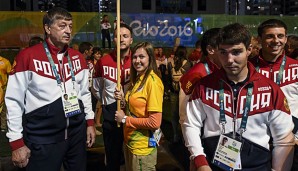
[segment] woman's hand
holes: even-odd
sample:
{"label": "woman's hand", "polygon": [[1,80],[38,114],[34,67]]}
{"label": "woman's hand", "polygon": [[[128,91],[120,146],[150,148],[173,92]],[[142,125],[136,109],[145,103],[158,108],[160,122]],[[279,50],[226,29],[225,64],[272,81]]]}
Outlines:
{"label": "woman's hand", "polygon": [[115,121],[121,123],[122,119],[124,118],[125,114],[123,110],[118,110],[120,111],[116,111],[115,116]]}

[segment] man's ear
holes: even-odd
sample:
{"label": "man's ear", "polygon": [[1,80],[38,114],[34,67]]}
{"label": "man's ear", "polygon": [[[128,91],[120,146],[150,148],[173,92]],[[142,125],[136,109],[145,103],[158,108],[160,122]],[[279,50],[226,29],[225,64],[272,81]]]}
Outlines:
{"label": "man's ear", "polygon": [[247,56],[249,56],[251,54],[253,46],[251,45],[253,44],[250,44],[247,49]]}
{"label": "man's ear", "polygon": [[45,32],[48,34],[50,34],[50,27],[46,24],[45,23],[44,28]]}
{"label": "man's ear", "polygon": [[214,48],[209,45],[206,47],[206,49],[208,53],[209,54],[213,55],[215,52]]}
{"label": "man's ear", "polygon": [[133,43],[133,38],[131,38],[130,45]]}

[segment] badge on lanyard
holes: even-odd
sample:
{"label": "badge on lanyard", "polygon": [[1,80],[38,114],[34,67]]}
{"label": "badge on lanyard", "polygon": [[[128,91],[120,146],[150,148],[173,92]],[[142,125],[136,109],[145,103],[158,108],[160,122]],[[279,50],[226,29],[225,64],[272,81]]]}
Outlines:
{"label": "badge on lanyard", "polygon": [[52,69],[54,73],[57,83],[57,85],[61,88],[61,92],[63,107],[65,114],[65,115],[68,119],[70,117],[81,113],[79,103],[78,104],[77,92],[76,92],[74,87],[75,83],[75,77],[74,72],[72,68],[72,64],[68,53],[67,58],[70,69],[73,86],[73,90],[72,90],[68,93],[64,90],[61,79],[54,62],[47,45],[46,42],[43,42],[43,45],[47,56],[50,63]]}
{"label": "badge on lanyard", "polygon": [[76,91],[72,91],[69,93],[62,93],[62,99],[64,112],[66,117],[68,118],[70,117],[81,113],[80,107],[79,105]]}
{"label": "badge on lanyard", "polygon": [[[232,134],[232,138],[228,137],[229,136],[224,135],[225,131],[225,127],[226,121],[224,107],[224,95],[223,82],[221,79],[220,84],[219,96],[220,102],[220,123],[222,126],[222,133],[219,140],[214,156],[212,163],[213,163],[219,167],[227,171],[232,171],[236,169],[242,169],[240,154],[242,145],[241,141],[243,132],[245,132],[249,113],[251,104],[251,100],[253,89],[253,84],[251,83],[247,84],[247,90],[246,101],[242,116],[241,123],[239,131],[240,133],[240,137],[236,137],[236,128],[234,128],[234,130]],[[233,122],[237,121],[233,118]],[[236,114],[234,114],[234,117],[236,117]],[[239,140],[236,139],[239,138]]]}
{"label": "badge on lanyard", "polygon": [[225,135],[221,134],[215,153],[212,163],[221,168],[227,171],[232,171],[236,169],[241,169],[240,152],[241,152],[242,142],[239,141],[235,139],[229,137]]}

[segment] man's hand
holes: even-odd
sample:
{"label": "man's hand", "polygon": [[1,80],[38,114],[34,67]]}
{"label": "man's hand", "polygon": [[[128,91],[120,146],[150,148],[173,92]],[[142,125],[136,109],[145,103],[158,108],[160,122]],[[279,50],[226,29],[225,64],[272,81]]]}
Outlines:
{"label": "man's hand", "polygon": [[202,166],[198,168],[197,167],[197,171],[212,171],[210,167],[206,165]]}
{"label": "man's hand", "polygon": [[31,152],[29,148],[26,146],[24,146],[20,148],[13,151],[12,152],[12,161],[14,165],[21,168],[26,167],[29,161],[30,156]]}
{"label": "man's hand", "polygon": [[87,129],[87,142],[86,140],[87,147],[92,147],[92,146],[95,142],[95,136],[96,138],[95,130],[94,126],[88,126]]}

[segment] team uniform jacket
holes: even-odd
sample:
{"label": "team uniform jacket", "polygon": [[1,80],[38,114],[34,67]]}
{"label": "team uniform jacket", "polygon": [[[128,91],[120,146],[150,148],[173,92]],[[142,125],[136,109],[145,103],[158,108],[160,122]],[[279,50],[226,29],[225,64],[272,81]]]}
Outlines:
{"label": "team uniform jacket", "polygon": [[[9,79],[5,98],[8,111],[7,117],[9,130],[7,134],[13,150],[23,146],[24,144],[23,138],[27,141],[38,144],[44,144],[57,143],[77,134],[82,128],[86,129],[86,119],[89,126],[93,125],[94,114],[91,107],[91,95],[88,89],[88,77],[89,71],[85,60],[81,53],[70,48],[66,49],[71,61],[75,76],[75,80],[74,87],[77,93],[82,113],[68,118],[65,117],[62,101],[62,93],[61,89],[58,85],[49,61],[46,55],[45,50],[42,44],[24,49],[16,57]],[[62,83],[67,93],[73,89],[73,85],[68,61],[66,56],[62,57],[62,64],[60,66],[57,58],[58,48],[47,42],[48,47],[61,79]]]}
{"label": "team uniform jacket", "polygon": [[[186,111],[186,104],[195,86],[199,81],[202,78],[208,75],[205,65],[203,62],[198,62],[200,63],[197,63],[186,72],[180,79],[180,84],[179,103],[179,113],[180,117],[179,121],[183,130],[183,123],[185,119]],[[218,66],[207,58],[206,59],[206,63],[210,72],[211,73],[216,70],[218,70]]]}
{"label": "team uniform jacket", "polygon": [[[114,51],[109,54],[104,56],[100,59],[98,61],[95,66],[95,74],[93,80],[93,86],[95,94],[95,95],[102,103],[102,105],[110,105],[116,102],[114,95],[115,88],[117,87],[117,60],[116,51]],[[124,61],[122,65],[121,63],[121,84],[123,88],[124,92],[126,92],[128,84],[130,80],[131,55],[129,55],[124,58]],[[108,117],[114,121],[114,117],[112,115],[112,118]]]}
{"label": "team uniform jacket", "polygon": [[[207,75],[208,75],[205,67],[204,63],[200,62],[196,64],[191,68],[180,78],[181,88],[184,92],[186,95],[190,95],[192,92],[195,86],[199,80]],[[218,70],[218,69],[217,65],[212,62],[211,62],[207,57],[206,62],[211,73],[216,70]]]}
{"label": "team uniform jacket", "polygon": [[[246,102],[247,86],[252,84],[253,86],[249,116],[247,122],[246,130],[242,137],[266,149],[269,149],[269,140],[272,136],[274,146],[287,145],[293,145],[294,138],[291,132],[293,128],[292,119],[290,113],[284,94],[277,85],[267,78],[256,72],[253,66],[249,62],[249,76],[248,80],[239,90],[239,94],[237,100],[237,106],[234,106],[233,97],[233,91],[228,83],[227,78],[223,69],[216,71],[209,75],[201,79],[194,90],[186,109],[187,113],[185,122],[184,123],[186,140],[186,144],[191,154],[192,159],[198,156],[206,156],[204,149],[202,145],[202,140],[221,135],[222,127],[219,122],[219,107],[219,100],[220,80],[223,80],[224,96],[224,109],[227,123],[225,125],[225,133],[229,133],[233,132],[233,121],[234,113],[236,116],[236,131],[239,133],[240,124],[242,119],[243,110]],[[289,136],[290,134],[291,140],[285,140],[285,137]],[[205,134],[201,135],[202,131],[202,127]],[[242,163],[242,164],[244,168],[247,163]],[[241,155],[242,162],[244,161]]]}
{"label": "team uniform jacket", "polygon": [[[297,133],[298,127],[298,61],[294,59],[287,57],[286,58],[286,62],[283,73],[283,76],[281,80],[281,84],[279,85],[281,89],[285,95],[286,96],[293,119],[295,125],[294,132],[296,139],[298,138],[298,131]],[[258,72],[275,82],[277,81],[279,71],[283,58],[284,54],[283,53],[274,63],[270,63],[266,61],[260,56],[251,59],[251,61],[256,68],[260,68]]]}

